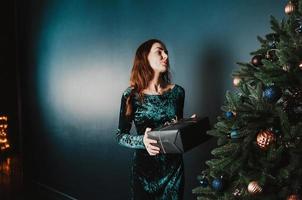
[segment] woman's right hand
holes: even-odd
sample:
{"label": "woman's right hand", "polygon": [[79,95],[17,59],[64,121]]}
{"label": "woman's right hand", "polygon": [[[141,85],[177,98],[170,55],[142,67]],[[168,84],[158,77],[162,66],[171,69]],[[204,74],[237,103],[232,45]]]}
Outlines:
{"label": "woman's right hand", "polygon": [[143,141],[144,144],[146,149],[149,154],[149,155],[153,156],[159,154],[160,150],[161,149],[151,144],[157,143],[157,141],[155,140],[149,139],[148,136],[148,132],[152,131],[150,130],[152,129],[147,127],[144,134]]}

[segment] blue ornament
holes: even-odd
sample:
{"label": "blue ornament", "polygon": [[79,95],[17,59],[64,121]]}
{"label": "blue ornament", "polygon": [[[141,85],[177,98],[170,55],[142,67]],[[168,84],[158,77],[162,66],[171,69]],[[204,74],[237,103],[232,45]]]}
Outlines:
{"label": "blue ornament", "polygon": [[231,130],[231,135],[230,135],[232,139],[236,139],[240,138],[240,135],[237,130],[233,130],[232,132]]}
{"label": "blue ornament", "polygon": [[200,182],[201,186],[205,188],[206,187],[210,184],[209,183],[207,179],[205,178],[201,179]]}
{"label": "blue ornament", "polygon": [[217,178],[213,180],[212,183],[212,188],[217,191],[221,191],[223,188],[223,184],[222,179],[218,178]]}
{"label": "blue ornament", "polygon": [[231,119],[234,115],[233,112],[229,111],[225,113],[225,115],[227,119]]}
{"label": "blue ornament", "polygon": [[274,86],[269,86],[271,87],[267,87],[263,92],[263,96],[264,100],[265,100],[272,103],[272,102],[276,102],[282,95],[281,91],[278,87]]}

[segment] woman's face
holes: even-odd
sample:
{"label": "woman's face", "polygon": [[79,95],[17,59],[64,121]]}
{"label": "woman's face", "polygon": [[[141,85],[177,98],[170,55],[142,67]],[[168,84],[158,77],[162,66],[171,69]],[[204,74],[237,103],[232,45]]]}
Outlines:
{"label": "woman's face", "polygon": [[148,60],[151,67],[154,71],[155,72],[157,72],[162,73],[166,71],[169,63],[168,58],[168,53],[164,46],[162,44],[158,43],[154,43],[152,46],[148,55]]}

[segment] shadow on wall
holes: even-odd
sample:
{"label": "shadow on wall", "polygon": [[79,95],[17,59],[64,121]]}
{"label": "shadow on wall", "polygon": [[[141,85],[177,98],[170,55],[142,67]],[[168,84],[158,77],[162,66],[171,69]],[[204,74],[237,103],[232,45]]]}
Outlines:
{"label": "shadow on wall", "polygon": [[203,47],[200,52],[198,58],[199,58],[197,66],[198,66],[198,70],[197,74],[200,74],[200,78],[197,78],[197,85],[201,85],[201,89],[198,93],[199,95],[198,97],[201,104],[199,107],[199,112],[209,117],[212,124],[216,122],[217,116],[221,114],[221,109],[220,109],[224,102],[226,90],[227,90],[229,85],[225,85],[230,79],[230,75],[232,70],[230,67],[232,62],[230,58],[232,58],[230,55],[230,46],[228,49],[227,45],[222,42],[216,41],[216,39],[209,39],[208,42],[202,45]]}
{"label": "shadow on wall", "polygon": [[[209,116],[212,127],[216,122],[216,118],[221,112],[220,107],[222,106],[225,96],[225,91],[229,85],[225,85],[229,80],[229,75],[232,69],[227,67],[232,63],[229,51],[232,49],[222,42],[217,42],[217,39],[209,39],[207,43],[202,43],[196,66],[197,70],[195,79],[197,85],[202,87],[196,87],[197,91],[195,91],[197,102],[201,102],[198,105],[198,112],[203,116]],[[196,176],[200,174],[201,170],[206,168],[205,162],[211,158],[211,151],[216,145],[216,138],[212,138],[205,142],[185,155],[186,173],[186,191],[192,191],[192,189],[199,186]],[[185,193],[185,199],[196,199],[195,195]]]}

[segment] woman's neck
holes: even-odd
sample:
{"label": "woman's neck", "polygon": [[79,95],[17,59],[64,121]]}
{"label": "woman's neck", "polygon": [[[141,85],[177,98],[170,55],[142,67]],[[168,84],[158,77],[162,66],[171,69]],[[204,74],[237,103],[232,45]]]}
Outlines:
{"label": "woman's neck", "polygon": [[159,79],[160,74],[159,73],[155,73],[153,79],[149,82],[148,89],[152,91],[159,92],[161,91],[162,87],[162,86]]}

